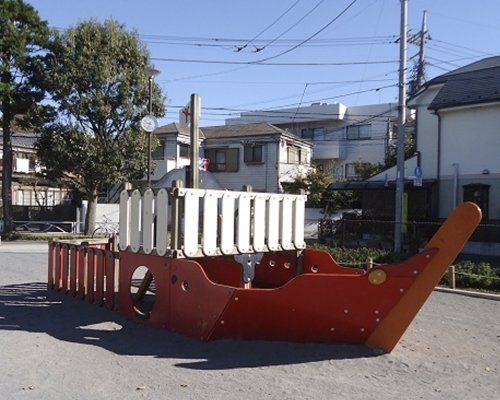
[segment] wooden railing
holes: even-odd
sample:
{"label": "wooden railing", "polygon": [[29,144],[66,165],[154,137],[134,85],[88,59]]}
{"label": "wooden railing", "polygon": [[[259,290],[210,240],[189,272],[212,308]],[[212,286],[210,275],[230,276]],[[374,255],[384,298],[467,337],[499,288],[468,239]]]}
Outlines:
{"label": "wooden railing", "polygon": [[178,188],[173,188],[156,190],[148,189],[142,194],[137,190],[132,192],[122,191],[120,199],[120,220],[119,243],[120,250],[178,257],[196,257],[264,252],[271,251],[303,249],[305,245],[304,238],[304,217],[306,196],[302,195],[278,194]]}

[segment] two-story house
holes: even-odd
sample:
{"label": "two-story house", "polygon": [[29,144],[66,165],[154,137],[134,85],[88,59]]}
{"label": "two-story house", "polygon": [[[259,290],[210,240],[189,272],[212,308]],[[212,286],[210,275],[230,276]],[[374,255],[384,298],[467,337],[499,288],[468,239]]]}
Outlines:
{"label": "two-story house", "polygon": [[[200,128],[200,156],[209,160],[208,170],[217,187],[232,190],[241,190],[243,185],[251,185],[254,191],[271,192],[280,192],[285,190],[288,183],[293,182],[298,175],[303,174],[309,170],[310,166],[313,144],[269,123],[256,123],[235,126],[227,125]],[[179,176],[177,170],[190,164],[189,155],[189,136],[188,129],[181,127],[177,124],[171,124],[158,128],[155,133],[160,141],[160,146],[154,153],[155,170],[153,176],[154,181],[171,182],[167,174]]]}
{"label": "two-story house", "polygon": [[253,122],[269,122],[302,138],[311,141],[314,145],[312,160],[320,169],[332,171],[335,178],[344,178],[351,179],[356,177],[354,162],[361,161],[375,164],[384,162],[388,147],[393,137],[394,126],[397,120],[397,105],[392,103],[348,107],[341,103],[314,103],[308,106],[274,110],[264,110],[240,113],[240,117],[227,119],[225,124],[230,125],[246,124]]}
{"label": "two-story house", "polygon": [[[19,131],[15,131],[12,136],[13,158],[12,197],[12,204],[16,206],[34,206],[38,207],[53,206],[70,201],[70,197],[71,189],[64,187],[53,187],[48,182],[35,175],[42,169],[37,161],[35,145],[39,135],[34,133]],[[0,176],[2,171],[1,160],[3,156],[3,136],[0,130]]]}
{"label": "two-story house", "polygon": [[438,180],[437,193],[438,217],[445,218],[457,204],[463,201],[473,201],[482,207],[484,220],[500,220],[500,56],[483,59],[432,79],[415,95],[409,100],[409,106],[416,110],[417,133],[416,138],[417,150],[420,155],[420,167],[423,179],[434,179]]}

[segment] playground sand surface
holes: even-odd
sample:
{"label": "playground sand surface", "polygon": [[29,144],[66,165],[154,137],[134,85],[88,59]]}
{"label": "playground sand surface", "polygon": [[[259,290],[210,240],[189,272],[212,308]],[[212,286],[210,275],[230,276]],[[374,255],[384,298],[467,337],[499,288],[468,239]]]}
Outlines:
{"label": "playground sand surface", "polygon": [[434,292],[393,353],[380,355],[361,346],[300,344],[256,341],[224,341],[203,343],[169,332],[137,325],[112,312],[60,294],[47,295],[45,287],[47,254],[27,251],[27,246],[17,253],[13,248],[3,253],[0,245],[0,399],[93,399],[212,399],[475,399],[500,399],[500,302]]}

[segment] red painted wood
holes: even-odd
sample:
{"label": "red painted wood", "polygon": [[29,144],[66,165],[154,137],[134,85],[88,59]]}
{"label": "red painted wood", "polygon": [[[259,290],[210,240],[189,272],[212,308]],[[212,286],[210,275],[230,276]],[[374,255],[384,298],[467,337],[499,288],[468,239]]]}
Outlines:
{"label": "red painted wood", "polygon": [[63,244],[62,246],[61,253],[61,290],[66,293],[69,289],[68,281],[69,275],[69,248],[67,244]]}
{"label": "red painted wood", "polygon": [[69,274],[69,291],[73,296],[76,295],[77,270],[77,261],[78,263],[77,254],[77,246],[73,245],[69,245],[69,259],[70,263]]}
{"label": "red painted wood", "polygon": [[54,259],[55,257],[54,268],[54,285],[56,290],[60,290],[62,282],[61,281],[61,245],[60,243],[56,243],[54,251],[55,252]]}
{"label": "red painted wood", "polygon": [[85,297],[85,290],[86,284],[85,280],[86,278],[87,260],[86,249],[82,246],[78,246],[77,251],[78,262],[77,281],[77,296],[82,299]]}
{"label": "red painted wood", "polygon": [[85,286],[86,292],[85,299],[91,304],[94,300],[95,270],[95,254],[93,248],[89,248],[87,251],[86,280]]}
{"label": "red painted wood", "polygon": [[49,242],[48,259],[48,275],[47,288],[50,289],[54,289],[55,285],[54,276],[55,270],[54,272],[55,264],[54,266],[55,258],[54,260],[55,254],[55,243],[51,241]]}
{"label": "red painted wood", "polygon": [[192,260],[174,259],[171,264],[171,292],[170,303],[171,325],[172,330],[198,339],[205,340],[209,338],[215,324],[226,306],[231,300],[232,296],[235,291],[233,287],[216,284],[209,280],[200,264]]}
{"label": "red painted wood", "polygon": [[112,251],[106,251],[105,260],[105,306],[110,309],[114,309],[115,295],[115,257]]}
{"label": "red painted wood", "polygon": [[99,305],[102,305],[104,301],[104,250],[94,250],[96,256],[95,273],[95,285],[94,302]]}
{"label": "red painted wood", "polygon": [[[171,283],[170,278],[169,265],[173,259],[159,256],[128,252],[120,252],[119,284],[118,303],[120,312],[129,318],[136,321],[157,327],[170,327],[170,289]],[[131,292],[131,282],[134,271],[141,266],[147,266],[153,275],[156,288],[155,295],[155,303],[149,317],[145,318],[137,312]]]}

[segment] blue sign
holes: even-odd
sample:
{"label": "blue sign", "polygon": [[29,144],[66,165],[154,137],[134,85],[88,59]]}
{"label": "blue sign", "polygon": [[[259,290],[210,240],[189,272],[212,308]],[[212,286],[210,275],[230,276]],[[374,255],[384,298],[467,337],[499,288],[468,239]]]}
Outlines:
{"label": "blue sign", "polygon": [[414,172],[415,177],[419,178],[422,177],[422,171],[420,167],[421,166],[416,166]]}

